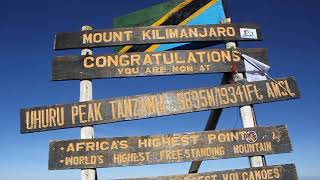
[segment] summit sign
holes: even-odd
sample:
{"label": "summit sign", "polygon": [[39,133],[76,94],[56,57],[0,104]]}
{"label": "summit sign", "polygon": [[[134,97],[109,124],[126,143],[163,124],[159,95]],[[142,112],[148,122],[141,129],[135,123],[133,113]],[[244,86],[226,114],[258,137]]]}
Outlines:
{"label": "summit sign", "polygon": [[165,75],[191,74],[208,73],[231,72],[235,69],[239,72],[245,72],[245,65],[241,55],[245,54],[257,59],[262,62],[267,64],[267,50],[262,48],[247,48],[243,49],[228,50],[220,49],[194,50],[155,52],[139,52],[114,54],[77,56],[58,56],[54,58],[52,65],[52,80],[58,80],[95,79],[102,78],[135,77]]}
{"label": "summit sign", "polygon": [[123,137],[105,138],[80,140],[56,141],[51,141],[49,149],[49,170],[56,170],[82,168],[92,168],[134,166],[141,165],[171,163],[186,162],[196,160],[209,160],[231,158],[284,153],[288,153],[292,151],[291,143],[289,138],[288,131],[286,126],[275,126],[273,127],[261,127],[229,130],[223,131],[217,131],[197,132],[178,134],[169,134],[153,136]]}
{"label": "summit sign", "polygon": [[[68,49],[101,47],[127,45],[165,43],[172,43],[214,41],[253,41],[262,40],[262,36],[260,27],[254,24],[226,24],[224,25],[203,25],[181,26],[170,26],[148,27],[125,28],[96,30],[77,32],[64,32],[56,34],[54,49],[57,50]],[[254,36],[243,36],[240,31],[244,28],[254,30],[255,34]]]}
{"label": "summit sign", "polygon": [[145,94],[141,95],[120,97],[90,101],[69,104],[45,106],[41,107],[26,108],[21,110],[21,133],[29,133],[34,132],[85,126],[118,122],[131,120],[193,112],[214,109],[240,106],[244,105],[264,103],[285,100],[295,99],[301,97],[295,80],[292,78],[279,79],[255,82],[249,82],[241,84],[231,84],[213,87],[204,87],[202,88],[163,92],[154,94]]}

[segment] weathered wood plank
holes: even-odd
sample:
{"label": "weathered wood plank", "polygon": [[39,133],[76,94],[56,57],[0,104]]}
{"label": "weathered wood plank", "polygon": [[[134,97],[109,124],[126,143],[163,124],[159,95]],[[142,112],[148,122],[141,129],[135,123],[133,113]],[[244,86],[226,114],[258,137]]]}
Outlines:
{"label": "weathered wood plank", "polygon": [[234,66],[240,72],[244,72],[245,68],[243,60],[241,60],[241,53],[246,54],[259,60],[264,63],[267,63],[267,50],[260,48],[250,48],[246,49],[229,50],[221,49],[195,50],[155,52],[139,52],[123,54],[115,54],[91,56],[59,56],[54,58],[52,65],[52,80],[71,80],[94,79],[103,78],[126,77],[149,76],[162,75],[185,74],[211,73],[222,72],[231,72]]}
{"label": "weathered wood plank", "polygon": [[175,134],[170,134],[154,136],[127,137],[104,138],[89,140],[82,140],[54,141],[50,142],[49,153],[49,169],[53,170],[65,169],[115,167],[155,164],[186,162],[196,160],[203,160],[218,159],[242,157],[282,153],[288,153],[292,151],[291,143],[288,134],[287,126],[276,126],[274,127],[262,127],[221,131],[211,131]]}
{"label": "weathered wood plank", "polygon": [[88,48],[112,46],[143,44],[161,44],[165,43],[188,42],[218,41],[253,41],[262,40],[262,35],[260,27],[255,24],[227,24],[225,25],[203,25],[181,26],[169,26],[147,27],[125,28],[96,30],[81,32],[64,32],[56,34],[54,48],[56,50],[80,48]]}
{"label": "weathered wood plank", "polygon": [[[294,78],[284,78],[282,79],[254,82],[239,84],[231,84],[218,86],[184,90],[171,91],[159,93],[114,98],[60,105],[55,105],[39,107],[21,109],[21,133],[27,133],[84,126],[102,124],[123,121],[170,115],[213,109],[241,106],[249,104],[265,103],[269,102],[294,99],[301,97]],[[281,88],[280,86],[284,87],[287,91]]]}
{"label": "weathered wood plank", "polygon": [[285,165],[279,165],[262,167],[254,168],[239,169],[222,171],[193,174],[180,175],[166,176],[152,177],[138,178],[122,179],[125,180],[257,180],[261,179],[266,180],[298,180],[295,164],[287,164]]}

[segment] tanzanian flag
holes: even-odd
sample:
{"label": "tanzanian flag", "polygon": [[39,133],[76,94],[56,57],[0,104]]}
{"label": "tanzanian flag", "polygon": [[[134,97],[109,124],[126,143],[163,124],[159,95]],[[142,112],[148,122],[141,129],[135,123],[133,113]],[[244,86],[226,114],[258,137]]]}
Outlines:
{"label": "tanzanian flag", "polygon": [[[114,28],[136,27],[149,26],[177,25],[188,25],[211,24],[219,24],[221,19],[224,19],[226,16],[223,4],[224,0],[170,0],[170,1],[152,6],[129,14],[113,19],[113,24]],[[213,42],[202,42],[200,43],[185,43],[165,44],[141,45],[127,46],[119,47],[115,48],[115,52],[125,53],[126,52],[144,52],[161,51],[177,49],[185,49],[189,48],[194,49],[202,48],[214,44]]]}

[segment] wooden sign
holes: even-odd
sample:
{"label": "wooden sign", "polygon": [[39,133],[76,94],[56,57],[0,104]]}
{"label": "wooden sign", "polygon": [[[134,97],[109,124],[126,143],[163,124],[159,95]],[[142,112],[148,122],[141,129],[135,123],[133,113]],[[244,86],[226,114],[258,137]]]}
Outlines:
{"label": "wooden sign", "polygon": [[181,26],[169,26],[147,27],[126,28],[97,30],[77,32],[65,32],[56,34],[54,48],[56,50],[80,48],[87,48],[111,46],[145,44],[152,44],[157,43],[161,44],[165,43],[186,42],[220,41],[253,41],[262,40],[262,34],[259,26],[254,24],[225,24],[223,25],[203,25]]}
{"label": "wooden sign", "polygon": [[245,49],[230,50],[220,49],[175,51],[155,52],[139,52],[124,54],[115,54],[91,56],[59,56],[54,58],[52,66],[52,80],[66,80],[106,78],[121,77],[152,76],[159,75],[186,74],[208,73],[221,72],[231,72],[234,66],[239,72],[244,72],[245,68],[244,63],[241,57],[242,53],[262,61],[263,63],[267,63],[267,50],[261,48]]}
{"label": "wooden sign", "polygon": [[261,167],[241,169],[222,171],[214,172],[210,172],[194,174],[178,175],[168,176],[150,177],[140,178],[136,178],[124,179],[127,180],[276,180],[274,179],[281,180],[298,180],[295,164],[287,164],[285,165],[281,165]]}
{"label": "wooden sign", "polygon": [[[141,9],[137,11],[117,17],[113,19],[113,28],[122,28],[135,27],[152,26],[175,25],[189,25],[212,24],[219,24],[222,19],[226,18],[224,11],[223,0],[198,0],[194,1],[186,0],[171,0],[165,2]],[[199,49],[210,45],[217,44],[217,42],[211,42],[205,43],[182,43],[141,45],[119,47],[115,47],[115,51],[123,53],[126,52],[132,52],[155,51],[157,52],[167,50],[174,48],[189,49]]]}
{"label": "wooden sign", "polygon": [[92,168],[113,167],[132,166],[154,164],[171,163],[186,162],[196,160],[202,160],[219,159],[273,154],[282,153],[290,153],[292,149],[286,126],[278,126],[274,127],[261,127],[222,131],[211,131],[151,136],[106,138],[81,140],[55,141],[50,142],[49,153],[49,170],[73,169]]}
{"label": "wooden sign", "polygon": [[252,104],[263,103],[299,98],[300,94],[294,78],[284,78],[280,79],[238,84],[231,84],[212,87],[207,87],[194,89],[171,91],[152,94],[147,94],[121,97],[68,104],[60,105],[54,105],[41,107],[27,108],[21,110],[21,133],[29,133],[33,132],[68,128],[109,123],[130,120],[139,119],[184,113],[213,109],[240,106]]}

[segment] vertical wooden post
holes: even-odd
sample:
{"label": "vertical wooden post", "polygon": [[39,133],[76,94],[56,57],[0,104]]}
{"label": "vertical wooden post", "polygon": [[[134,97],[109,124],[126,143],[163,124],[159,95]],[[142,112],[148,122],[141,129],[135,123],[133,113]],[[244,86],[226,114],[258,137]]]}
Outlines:
{"label": "vertical wooden post", "polygon": [[[257,125],[254,112],[253,107],[249,105],[245,106],[240,107],[240,113],[242,121],[243,127],[245,128],[256,127]],[[265,161],[263,156],[256,156],[252,157],[249,157],[250,165],[252,167],[260,167],[265,166]],[[240,73],[237,73],[233,78],[234,81],[239,81],[245,79],[244,74]],[[229,49],[235,49],[237,46],[235,42],[229,42],[227,43],[226,44],[226,48]],[[226,18],[221,21],[221,24],[227,24],[231,23],[231,18]]]}
{"label": "vertical wooden post", "polygon": [[[223,110],[223,108],[221,108],[217,109],[211,110],[206,126],[204,130],[204,131],[215,130],[218,123],[218,122]],[[192,161],[190,168],[188,173],[190,174],[194,173],[198,173],[198,171],[202,163],[202,161]],[[227,84],[229,81],[230,77],[230,73],[224,73],[223,77],[220,84]]]}
{"label": "vertical wooden post", "polygon": [[[80,96],[79,100],[80,102],[93,100],[92,99],[93,95],[92,94],[92,81],[90,80],[81,80],[80,83]],[[81,180],[96,180],[96,169],[82,169],[81,172]],[[81,130],[81,139],[90,139],[94,138],[94,130],[93,126],[89,126],[85,127],[82,127]],[[91,49],[82,49],[81,51],[81,55],[91,55],[93,54]],[[92,30],[92,27],[88,26],[83,26],[82,29],[82,31],[88,30]]]}

